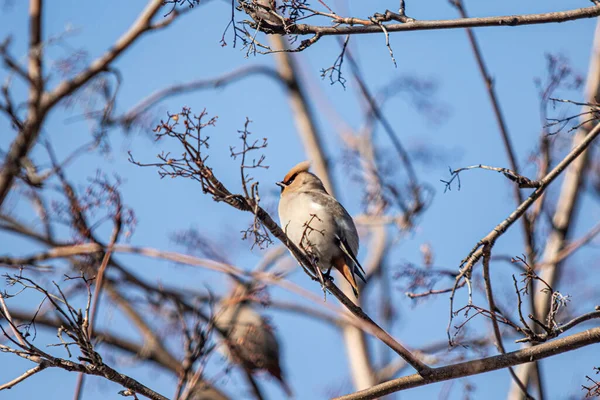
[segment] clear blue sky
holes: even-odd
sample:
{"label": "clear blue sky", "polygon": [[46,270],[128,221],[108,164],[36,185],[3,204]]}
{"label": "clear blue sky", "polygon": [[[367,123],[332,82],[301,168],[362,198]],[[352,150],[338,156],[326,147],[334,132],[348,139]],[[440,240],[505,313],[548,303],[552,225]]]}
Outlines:
{"label": "clear blue sky", "polygon": [[[448,116],[439,124],[420,114],[401,95],[387,102],[385,111],[410,151],[430,145],[439,157],[426,165],[418,164],[419,178],[437,190],[432,205],[411,233],[397,236],[397,243],[387,261],[391,275],[407,262],[420,263],[419,246],[427,242],[433,247],[436,266],[454,268],[481,237],[508,215],[514,206],[511,187],[501,176],[476,170],[462,176],[462,190],[445,193],[439,180],[448,178],[448,168],[481,163],[497,166],[508,166],[484,87],[463,30],[396,33],[390,36],[399,68],[393,67],[382,35],[364,35],[351,41],[369,87],[376,90],[405,75],[435,80],[439,86],[435,99]],[[237,232],[245,228],[250,218],[203,195],[193,181],[160,179],[153,170],[138,168],[126,161],[129,149],[141,160],[153,161],[162,147],[153,141],[151,131],[128,134],[116,130],[109,133],[113,151],[107,156],[96,155],[78,159],[68,168],[68,178],[82,188],[97,169],[123,177],[123,200],[135,210],[139,223],[130,243],[167,250],[181,250],[168,239],[173,231],[195,227],[228,245],[230,261],[250,270],[264,253],[238,238]],[[476,33],[494,80],[510,131],[526,174],[536,171],[526,164],[540,132],[537,90],[533,78],[545,76],[545,53],[561,54],[568,58],[574,70],[585,76],[596,21],[592,19],[559,24],[478,29]],[[147,34],[115,63],[124,78],[116,105],[122,112],[153,91],[172,84],[210,77],[247,65],[273,65],[273,56],[245,57],[244,50],[218,44],[231,12],[226,1],[212,1],[183,17],[163,32]],[[237,164],[229,158],[228,146],[234,144],[247,116],[253,121],[251,129],[259,137],[268,137],[267,160],[271,168],[256,174],[261,183],[263,200],[275,210],[279,190],[273,185],[289,167],[305,158],[284,92],[270,80],[258,76],[222,89],[204,91],[168,99],[157,110],[157,119],[166,110],[174,112],[185,105],[220,117],[211,135],[211,167],[230,188],[239,187]],[[347,393],[351,387],[342,338],[336,331],[302,317],[269,310],[282,343],[285,370],[298,399],[323,398],[330,393]],[[347,90],[319,79],[319,70],[332,64],[339,49],[336,39],[326,38],[297,56],[318,120],[342,202],[353,215],[361,211],[360,197],[343,168],[339,127],[326,105],[334,108],[353,129],[361,126],[362,114],[354,83],[349,78]],[[145,4],[142,0],[89,2],[61,0],[45,4],[44,37],[60,36],[68,26],[76,29],[59,45],[51,45],[46,52],[54,63],[79,48],[86,51],[90,61],[105,51],[125,31]],[[400,316],[391,333],[412,348],[445,339],[448,304],[447,296],[415,304],[403,295],[402,282],[392,281],[393,304]],[[547,390],[555,399],[580,394],[579,387],[598,364],[598,349],[593,347],[543,361]],[[121,256],[117,257],[149,280],[199,290],[207,286],[218,292],[227,287],[224,276],[147,259]],[[58,107],[44,127],[43,136],[51,140],[60,158],[90,139],[89,123],[68,118],[81,112],[80,108]],[[76,374],[50,369],[0,396],[4,399],[37,398],[63,399],[72,397]],[[589,1],[562,0],[485,2],[472,0],[465,3],[471,16],[480,16],[554,11],[589,6]],[[588,278],[575,289],[572,283],[565,289],[582,312],[592,304],[587,296],[598,278],[597,251],[593,249],[570,259],[566,270],[575,279]],[[27,39],[27,5],[25,1],[0,2],[0,39],[13,35],[12,53],[24,59]],[[177,381],[158,369],[140,369],[112,351],[119,369],[171,397]],[[467,379],[476,389],[474,398],[504,399],[509,383],[508,371],[504,370]],[[456,12],[445,0],[407,1],[407,13],[417,19],[456,18]],[[332,4],[339,12],[363,17],[397,2],[340,2]],[[116,398],[120,388],[108,381],[88,378],[85,400]],[[493,266],[501,304],[513,305],[509,267],[501,263]],[[2,353],[0,357],[0,383],[9,380],[31,367],[30,363]],[[33,253],[38,246],[0,233],[0,254],[23,255]],[[523,250],[517,225],[494,247],[497,254],[520,255]],[[396,398],[409,399],[433,398],[448,388],[448,382],[404,392]],[[585,216],[577,226],[576,235],[585,232],[600,216],[598,206],[590,199],[585,201]],[[236,374],[215,382],[234,398],[244,392],[244,380]],[[133,338],[137,338],[135,331],[119,326],[123,319],[105,306],[101,326],[123,329]],[[12,196],[3,207],[28,220],[33,220],[29,207]],[[14,134],[4,120],[0,120],[0,148],[6,149]],[[298,271],[291,279],[318,294],[319,288]],[[262,379],[269,398],[281,398],[282,393],[273,381]],[[456,381],[450,389],[450,399],[462,398],[463,385]],[[282,290],[272,290],[271,296],[290,301],[302,301]],[[223,361],[215,354],[210,364],[208,375],[223,368]],[[489,325],[474,322],[470,327],[482,336],[490,333]],[[376,142],[382,149],[390,144],[379,129]],[[563,92],[566,98],[581,100],[580,92]],[[15,298],[9,305],[30,306],[25,299]],[[41,344],[54,340],[53,334],[38,338]],[[15,97],[25,99],[23,88],[16,88]],[[366,239],[359,257],[366,257]],[[33,152],[44,158],[41,147]]]}

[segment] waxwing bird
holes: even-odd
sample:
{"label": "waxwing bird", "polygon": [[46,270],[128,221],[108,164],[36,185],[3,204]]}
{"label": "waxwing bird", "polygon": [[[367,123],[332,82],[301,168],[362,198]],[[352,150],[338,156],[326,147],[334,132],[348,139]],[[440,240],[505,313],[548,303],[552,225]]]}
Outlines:
{"label": "waxwing bird", "polygon": [[328,194],[321,181],[318,177],[308,171],[310,163],[306,161],[296,165],[287,173],[282,181],[277,183],[281,188],[281,194],[278,211],[281,225],[291,241],[310,256],[323,273],[329,274],[332,267],[337,269],[350,284],[356,297],[359,293],[359,288],[355,276],[359,276],[365,283],[364,270],[356,258],[359,246],[359,239],[356,227],[350,215],[336,199]]}
{"label": "waxwing bird", "polygon": [[233,363],[241,364],[251,372],[264,370],[278,380],[288,397],[293,397],[292,392],[285,379],[280,363],[280,353],[279,344],[271,326],[247,301],[235,297],[223,301],[215,312],[214,324],[226,334],[225,342],[221,349],[222,353]]}
{"label": "waxwing bird", "polygon": [[279,16],[277,12],[277,4],[275,0],[247,0],[239,2],[239,7],[248,13],[257,24],[264,30],[270,31],[271,30],[276,29],[281,26],[283,22],[283,18]]}

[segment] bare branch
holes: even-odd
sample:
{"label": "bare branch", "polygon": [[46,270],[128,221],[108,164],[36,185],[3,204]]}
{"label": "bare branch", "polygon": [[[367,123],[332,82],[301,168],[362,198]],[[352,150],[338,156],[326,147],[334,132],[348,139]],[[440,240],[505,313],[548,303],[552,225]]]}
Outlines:
{"label": "bare branch", "polygon": [[483,251],[486,246],[491,250],[496,240],[506,232],[508,228],[522,216],[527,210],[544,192],[551,183],[575,160],[586,150],[597,136],[600,135],[600,124],[594,127],[571,151],[567,156],[552,169],[545,177],[540,180],[541,185],[506,218],[477,243],[465,259],[461,263],[461,272],[456,278],[450,301],[450,313],[448,329],[448,336],[454,314],[453,305],[454,292],[463,279],[469,280],[473,266],[483,257]]}
{"label": "bare branch", "polygon": [[478,243],[461,264],[461,273],[457,278],[457,282],[464,277],[468,270],[470,270],[476,262],[480,260],[483,254],[482,247],[486,244],[493,244],[511,225],[523,215],[526,211],[542,194],[553,181],[576,159],[583,153],[600,133],[600,125],[596,125],[569,153],[566,157],[551,170],[545,177],[540,180],[540,186],[526,199],[503,221],[499,224],[482,239]]}
{"label": "bare branch", "polygon": [[[409,21],[393,24],[386,24],[385,27],[388,32],[396,32],[426,30],[435,30],[483,27],[520,26],[536,24],[557,23],[586,18],[592,18],[600,15],[600,5],[558,12],[504,16],[453,19],[449,20],[429,20]],[[369,20],[362,20],[355,18],[338,17],[334,19],[334,26],[323,26],[303,24],[295,24],[272,28],[275,33],[295,35],[308,35],[312,34],[321,36],[336,35],[381,33],[381,27]],[[392,20],[398,17],[388,11],[383,19]]]}
{"label": "bare branch", "polygon": [[[59,368],[69,371],[74,371],[90,375],[100,376],[119,384],[130,390],[155,400],[166,400],[167,398],[159,394],[133,379],[118,372],[106,364],[95,350],[87,333],[87,322],[89,318],[89,311],[87,307],[85,313],[72,307],[59,286],[55,283],[56,288],[61,296],[53,295],[32,280],[21,275],[7,276],[11,285],[18,285],[26,289],[32,289],[42,294],[52,305],[57,313],[63,320],[59,332],[65,333],[81,351],[80,363],[52,356],[35,346],[19,333],[22,342],[12,341],[19,349],[0,344],[0,351],[14,354],[34,362],[41,366],[40,370],[48,367]],[[6,313],[4,317],[14,329],[19,330],[12,321],[10,314]],[[89,281],[82,275],[80,278],[85,282],[90,296]],[[17,381],[21,381],[39,371],[34,368],[32,373],[27,372],[27,376]],[[7,338],[5,330],[0,326]],[[6,385],[5,390],[11,387]]]}
{"label": "bare branch", "polygon": [[43,362],[28,370],[24,373],[18,377],[7,383],[0,386],[0,391],[13,388],[14,386],[30,377],[35,374],[42,371],[49,366]]}
{"label": "bare branch", "polygon": [[418,387],[435,382],[439,382],[479,374],[534,361],[553,356],[569,351],[575,350],[585,346],[600,343],[600,328],[593,328],[582,332],[533,347],[495,356],[431,369],[430,375],[424,376],[416,374],[396,379],[353,394],[339,397],[334,400],[366,400],[379,398],[385,395],[407,389]]}
{"label": "bare branch", "polygon": [[[496,314],[497,309],[493,295],[492,284],[490,277],[489,267],[491,255],[491,245],[484,245],[483,250],[483,261],[482,263],[483,275],[485,286],[485,291],[489,306],[490,316],[492,322],[493,330],[496,342],[496,347],[501,354],[506,354],[506,353]],[[509,367],[510,374],[513,380],[520,388],[527,399],[534,399],[527,391],[527,387],[520,381],[512,367]]]}
{"label": "bare branch", "polygon": [[532,180],[509,169],[501,167],[495,167],[480,164],[459,168],[455,170],[450,170],[451,176],[449,181],[441,180],[446,186],[445,190],[450,190],[452,182],[456,179],[458,180],[458,187],[460,191],[460,178],[457,176],[464,171],[474,169],[482,169],[494,171],[501,173],[510,180],[516,183],[516,188],[538,188],[541,186],[541,182]]}
{"label": "bare branch", "polygon": [[[32,24],[32,37],[30,43],[30,68],[34,68],[30,73],[30,78],[38,80],[32,82],[30,96],[34,97],[35,102],[30,101],[30,108],[24,125],[11,145],[0,173],[0,205],[3,203],[20,168],[21,159],[30,151],[37,139],[45,117],[52,107],[107,69],[110,64],[145,33],[155,29],[163,28],[169,24],[152,25],[152,20],[163,4],[163,0],[151,0],[131,27],[117,41],[108,51],[96,60],[86,69],[72,79],[62,82],[50,92],[44,92],[40,85],[41,75],[41,61],[37,58],[41,56],[41,47],[39,41],[41,34],[41,23]],[[31,18],[41,19],[41,0],[31,0]],[[168,20],[174,21],[174,17]]]}
{"label": "bare branch", "polygon": [[[574,224],[574,218],[576,207],[582,196],[582,186],[588,167],[590,156],[590,151],[585,151],[566,171],[552,220],[552,229],[548,236],[541,261],[544,266],[541,273],[542,278],[552,286],[555,286],[556,281],[560,275],[562,258],[557,256],[563,249]],[[590,58],[590,62],[585,89],[585,100],[589,103],[595,103],[600,93],[600,23],[597,23],[594,35],[594,42]],[[576,149],[589,137],[589,133],[598,129],[597,121],[584,123],[573,136],[571,148]],[[540,293],[534,300],[534,313],[536,318],[543,319],[548,313],[550,304],[545,293]],[[524,382],[533,376],[532,365],[526,365],[519,368],[518,374]],[[591,109],[585,105],[581,111],[585,112]],[[508,397],[512,398],[513,390]]]}
{"label": "bare branch", "polygon": [[248,77],[257,76],[263,76],[271,78],[277,82],[286,83],[276,70],[271,67],[260,65],[239,68],[215,78],[195,80],[187,83],[174,85],[157,91],[151,94],[147,97],[139,102],[128,111],[121,116],[116,117],[112,119],[112,123],[121,123],[128,127],[136,121],[141,115],[159,102],[174,96],[204,89],[224,87],[239,81]]}

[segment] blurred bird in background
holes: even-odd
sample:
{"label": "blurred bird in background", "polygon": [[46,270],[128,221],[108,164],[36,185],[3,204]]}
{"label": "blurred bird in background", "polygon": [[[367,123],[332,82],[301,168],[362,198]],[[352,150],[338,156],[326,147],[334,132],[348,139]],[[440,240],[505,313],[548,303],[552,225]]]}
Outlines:
{"label": "blurred bird in background", "polygon": [[247,296],[240,296],[240,290],[236,290],[232,296],[222,301],[215,311],[214,322],[216,327],[225,334],[224,341],[221,351],[231,362],[241,365],[251,373],[262,370],[267,372],[279,381],[288,397],[292,397],[293,393],[286,381],[280,363],[280,351],[279,344],[272,327],[253,307],[251,303],[247,300]]}

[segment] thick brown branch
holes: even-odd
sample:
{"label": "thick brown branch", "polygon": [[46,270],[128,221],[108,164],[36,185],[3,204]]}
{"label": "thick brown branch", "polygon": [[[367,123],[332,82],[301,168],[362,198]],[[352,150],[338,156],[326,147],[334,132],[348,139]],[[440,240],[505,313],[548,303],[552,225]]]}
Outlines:
{"label": "thick brown branch", "polygon": [[30,113],[35,111],[39,106],[40,99],[44,89],[43,81],[42,58],[42,24],[43,0],[30,0],[29,17],[30,15],[29,32],[29,55],[28,76],[30,80],[29,97],[29,101]]}
{"label": "thick brown branch", "polygon": [[365,400],[378,398],[388,394],[433,383],[479,374],[538,360],[581,348],[593,344],[600,343],[600,328],[594,328],[573,335],[537,346],[516,351],[505,354],[431,369],[429,375],[423,376],[416,374],[400,378],[378,385],[366,390],[336,398],[335,400]]}
{"label": "thick brown branch", "polygon": [[[600,5],[566,11],[532,14],[505,16],[465,18],[446,20],[425,20],[391,24],[386,24],[385,28],[389,32],[416,31],[421,30],[433,30],[484,27],[515,26],[552,23],[557,23],[586,18],[592,18],[600,15]],[[365,34],[382,32],[379,24],[348,26],[320,26],[304,24],[299,24],[284,27],[288,30],[277,33],[300,34],[304,35],[317,34],[321,36],[330,35]]]}

